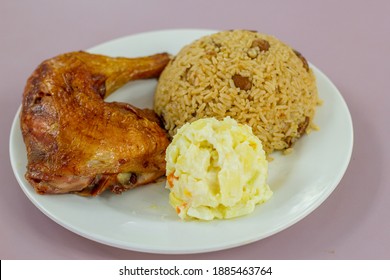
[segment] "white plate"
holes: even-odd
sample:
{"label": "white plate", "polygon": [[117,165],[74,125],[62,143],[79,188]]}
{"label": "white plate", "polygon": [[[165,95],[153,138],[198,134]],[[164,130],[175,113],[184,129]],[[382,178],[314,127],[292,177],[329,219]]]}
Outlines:
{"label": "white plate", "polygon": [[[168,203],[168,190],[165,190],[163,181],[126,192],[121,195],[107,193],[95,198],[86,198],[75,195],[38,195],[25,179],[26,163],[26,152],[20,131],[19,110],[15,116],[10,135],[10,158],[15,175],[22,189],[30,200],[45,214],[60,225],[80,235],[98,242],[121,248],[138,251],[158,253],[193,253],[213,251],[230,248],[254,242],[274,234],[296,223],[314,210],[328,197],[338,184],[345,172],[351,157],[353,142],[352,120],[346,104],[338,90],[328,78],[314,66],[311,65],[317,78],[319,93],[324,102],[323,106],[319,107],[314,121],[321,129],[299,140],[295,146],[294,153],[288,156],[276,155],[274,161],[270,163],[269,184],[275,194],[270,201],[256,207],[255,212],[247,216],[231,220],[220,220],[208,222],[182,222]],[[214,32],[210,30],[186,30],[182,29],[145,33],[113,40],[93,48],[89,51],[115,56],[140,56],[166,51],[173,54],[177,53],[182,46],[204,35]],[[111,96],[109,100],[125,101],[137,106],[151,108],[153,95],[156,84],[155,79],[130,83]]]}

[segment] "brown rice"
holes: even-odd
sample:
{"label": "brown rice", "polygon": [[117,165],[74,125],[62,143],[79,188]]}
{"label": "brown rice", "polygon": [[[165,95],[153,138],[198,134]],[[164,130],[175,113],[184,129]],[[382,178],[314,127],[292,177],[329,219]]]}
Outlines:
{"label": "brown rice", "polygon": [[269,154],[275,150],[289,150],[293,143],[305,132],[314,127],[313,120],[318,99],[315,77],[302,55],[284,43],[272,36],[251,31],[238,30],[220,32],[203,37],[189,45],[185,46],[167,66],[160,77],[155,96],[154,109],[162,118],[166,128],[171,136],[175,135],[177,129],[187,122],[191,122],[204,117],[215,117],[219,119],[229,116],[241,123],[247,124],[252,127],[253,133],[262,140],[265,151]]}

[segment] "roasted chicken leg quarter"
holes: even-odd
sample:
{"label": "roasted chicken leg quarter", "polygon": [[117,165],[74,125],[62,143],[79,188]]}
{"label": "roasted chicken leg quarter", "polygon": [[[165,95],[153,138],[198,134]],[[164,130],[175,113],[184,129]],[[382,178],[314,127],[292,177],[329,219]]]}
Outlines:
{"label": "roasted chicken leg quarter", "polygon": [[23,138],[26,146],[28,163],[25,176],[38,193],[65,193],[74,192],[86,195],[97,195],[108,189],[117,193],[154,181],[165,174],[165,151],[169,141],[167,135],[154,112],[148,109],[141,110],[129,104],[114,102],[105,102],[104,98],[129,81],[138,79],[157,78],[170,59],[167,53],[137,58],[109,57],[80,51],[67,53],[42,62],[28,80],[24,91],[20,121]]}

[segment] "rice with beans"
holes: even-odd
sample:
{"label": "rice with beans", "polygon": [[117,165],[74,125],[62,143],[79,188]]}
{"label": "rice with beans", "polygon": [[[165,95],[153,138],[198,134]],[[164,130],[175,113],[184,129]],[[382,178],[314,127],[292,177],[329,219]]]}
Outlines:
{"label": "rice with beans", "polygon": [[264,149],[268,155],[275,150],[285,150],[289,151],[294,142],[306,132],[315,127],[312,121],[319,101],[317,91],[315,77],[306,60],[301,54],[274,37],[256,32],[243,30],[234,30],[216,33],[199,39],[183,48],[172,60],[161,74],[155,95],[154,106],[156,113],[160,115],[169,134],[173,137],[178,129],[187,122],[191,122],[201,118],[212,117],[219,119],[229,116],[244,124],[251,126],[254,134],[262,140]]}

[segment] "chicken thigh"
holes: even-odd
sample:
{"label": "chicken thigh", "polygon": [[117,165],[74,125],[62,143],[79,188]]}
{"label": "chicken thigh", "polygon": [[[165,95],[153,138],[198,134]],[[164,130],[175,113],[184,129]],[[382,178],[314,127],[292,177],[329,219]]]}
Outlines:
{"label": "chicken thigh", "polygon": [[76,192],[85,195],[97,195],[108,189],[115,193],[120,193],[125,190],[154,181],[165,174],[165,151],[169,141],[167,135],[155,113],[148,109],[141,110],[129,104],[117,102],[105,102],[104,98],[129,81],[138,79],[157,78],[170,59],[168,54],[164,53],[146,57],[135,58],[111,57],[79,51],[63,54],[41,63],[28,80],[24,91],[21,115],[21,129],[27,152],[28,165],[25,177],[39,194]]}

